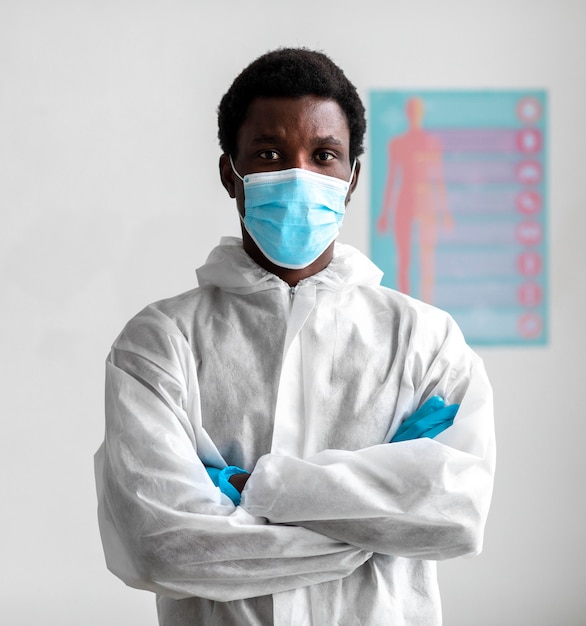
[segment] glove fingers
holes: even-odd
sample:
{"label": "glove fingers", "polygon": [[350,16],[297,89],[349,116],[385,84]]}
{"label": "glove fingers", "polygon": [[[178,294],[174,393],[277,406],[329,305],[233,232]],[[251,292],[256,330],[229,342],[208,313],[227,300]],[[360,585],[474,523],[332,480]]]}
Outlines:
{"label": "glove fingers", "polygon": [[417,412],[410,417],[402,424],[393,438],[392,442],[406,441],[423,437],[428,437],[432,438],[447,428],[452,425],[455,416],[459,407],[457,403],[439,409],[433,412],[418,416],[418,419],[413,419]]}

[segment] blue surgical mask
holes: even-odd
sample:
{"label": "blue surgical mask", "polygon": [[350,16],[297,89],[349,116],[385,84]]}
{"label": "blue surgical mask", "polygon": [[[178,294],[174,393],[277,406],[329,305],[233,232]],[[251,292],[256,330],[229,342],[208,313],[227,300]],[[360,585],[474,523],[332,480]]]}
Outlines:
{"label": "blue surgical mask", "polygon": [[[298,168],[248,174],[243,177],[238,174],[230,157],[234,173],[244,182],[245,215],[242,220],[247,231],[266,258],[277,266],[292,269],[305,268],[315,261],[337,237],[342,224],[350,182],[334,177]],[[350,181],[354,175],[355,161],[352,170]]]}

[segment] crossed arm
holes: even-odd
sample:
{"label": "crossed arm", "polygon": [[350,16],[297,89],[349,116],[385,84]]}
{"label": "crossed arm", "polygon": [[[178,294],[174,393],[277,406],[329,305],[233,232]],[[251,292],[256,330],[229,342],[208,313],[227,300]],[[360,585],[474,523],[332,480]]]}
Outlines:
{"label": "crossed arm", "polygon": [[481,364],[472,362],[469,378],[453,391],[461,406],[453,426],[435,438],[378,445],[356,451],[326,450],[306,459],[268,454],[261,457],[250,473],[235,477],[235,487],[242,492],[242,506],[236,506],[214,486],[201,459],[203,432],[194,385],[198,384],[181,337],[168,341],[175,354],[156,354],[118,342],[107,363],[106,438],[96,457],[100,525],[108,566],[128,584],[179,598],[196,595],[222,601],[268,594],[348,576],[375,552],[417,558],[439,559],[479,551],[491,491],[494,459],[491,394]]}

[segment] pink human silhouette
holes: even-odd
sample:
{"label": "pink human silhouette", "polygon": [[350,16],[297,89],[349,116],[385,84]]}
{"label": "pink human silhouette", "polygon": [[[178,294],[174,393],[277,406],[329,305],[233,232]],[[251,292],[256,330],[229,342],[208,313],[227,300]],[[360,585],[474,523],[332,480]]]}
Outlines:
{"label": "pink human silhouette", "polygon": [[398,289],[404,293],[410,293],[409,275],[412,255],[411,250],[412,231],[415,219],[418,224],[418,242],[421,279],[419,297],[429,303],[433,302],[435,279],[435,253],[438,229],[438,216],[442,216],[443,225],[447,230],[453,227],[452,217],[449,213],[443,175],[442,148],[439,138],[423,129],[424,105],[422,99],[414,97],[407,101],[405,112],[409,126],[405,133],[392,139],[389,143],[389,168],[381,213],[377,221],[377,229],[382,235],[389,230],[389,214],[394,213],[393,231],[398,253]]}

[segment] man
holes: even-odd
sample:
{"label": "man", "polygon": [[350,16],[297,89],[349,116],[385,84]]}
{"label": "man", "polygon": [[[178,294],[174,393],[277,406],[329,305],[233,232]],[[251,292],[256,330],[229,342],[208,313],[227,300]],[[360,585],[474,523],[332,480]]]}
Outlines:
{"label": "man", "polygon": [[313,625],[441,624],[441,616],[434,560],[479,552],[491,494],[494,458],[491,391],[480,359],[469,349],[452,319],[443,312],[379,285],[381,272],[357,250],[335,242],[345,209],[359,177],[365,112],[354,87],[328,56],[303,49],[281,49],[261,56],[236,78],[219,107],[220,173],[223,185],[236,202],[242,224],[242,239],[224,239],[198,271],[199,288],[147,307],[129,322],[113,346],[107,362],[106,438],[96,457],[100,527],[109,568],[129,585],[157,592],[160,625]]}

